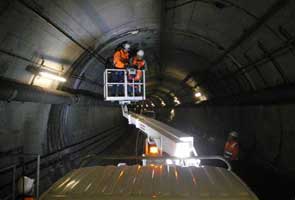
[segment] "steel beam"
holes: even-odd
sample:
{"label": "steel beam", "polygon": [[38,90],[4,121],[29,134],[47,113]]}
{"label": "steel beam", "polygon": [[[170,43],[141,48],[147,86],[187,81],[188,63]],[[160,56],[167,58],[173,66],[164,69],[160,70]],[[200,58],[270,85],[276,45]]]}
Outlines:
{"label": "steel beam", "polygon": [[[279,31],[281,34],[282,36],[283,34],[284,39],[288,40],[287,41],[292,39],[293,36],[284,28],[281,26],[279,26]],[[295,56],[295,52],[294,49],[295,45],[293,43],[293,45],[289,47],[289,49],[293,56]]]}
{"label": "steel beam", "polygon": [[271,54],[270,56],[270,54],[266,48],[262,43],[263,42],[258,41],[258,46],[261,51],[267,56],[277,71],[280,75],[284,82],[284,83],[288,83],[289,81],[285,73],[278,62],[275,59]]}
{"label": "steel beam", "polygon": [[[237,70],[229,74],[223,76],[216,80],[216,82],[230,78],[240,73],[254,69],[256,67],[258,67],[270,61],[270,56],[274,58],[284,55],[291,50],[289,50],[289,47],[295,43],[295,37],[287,41],[281,46],[274,50],[273,50],[266,55],[265,55],[258,59],[246,65],[245,65],[241,68],[238,69],[240,70]],[[206,84],[206,80],[199,84],[199,86],[204,84],[205,82]]]}
{"label": "steel beam", "polygon": [[[269,87],[268,86],[267,82],[262,73],[258,67],[258,66],[254,64],[253,66],[258,75],[263,83],[265,87]],[[248,61],[249,63],[253,63],[253,61],[250,56],[248,56],[245,52],[244,56]]]}
{"label": "steel beam", "polygon": [[230,45],[224,53],[213,62],[213,66],[215,66],[223,60],[230,52],[234,50],[244,42],[258,30],[261,26],[265,24],[266,20],[267,21],[279,11],[287,5],[290,1],[291,0],[277,0],[267,11],[258,21],[247,29],[235,42]]}
{"label": "steel beam", "polygon": [[[255,86],[250,79],[248,75],[249,74],[243,73],[242,75],[246,81],[250,88],[250,90],[253,90],[251,91],[255,90]],[[238,70],[243,67],[240,62],[239,62],[232,56],[231,55],[231,60],[236,69],[237,70]],[[231,72],[230,70],[229,72]]]}
{"label": "steel beam", "polygon": [[[216,60],[212,62],[211,69],[210,67],[207,71],[207,75],[204,80],[206,80],[206,78],[209,74],[211,70],[221,62],[222,62],[224,58],[228,56],[228,54],[234,50],[238,47],[244,42],[251,36],[262,26],[274,15],[284,7],[291,1],[289,0],[277,0],[259,20],[254,24],[247,29],[244,33],[240,35],[240,37],[233,42],[224,52],[221,56],[219,56]],[[189,77],[191,77],[194,75],[192,74],[188,74]]]}

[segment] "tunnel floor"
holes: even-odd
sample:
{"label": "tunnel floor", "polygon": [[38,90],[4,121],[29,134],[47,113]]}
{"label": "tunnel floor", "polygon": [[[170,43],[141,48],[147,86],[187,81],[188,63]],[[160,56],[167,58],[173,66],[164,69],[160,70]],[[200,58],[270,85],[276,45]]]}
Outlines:
{"label": "tunnel floor", "polygon": [[[119,139],[110,146],[106,148],[103,152],[98,154],[99,156],[104,157],[121,156],[119,157],[130,156],[141,156],[143,152],[143,144],[145,136],[133,127],[128,125],[127,132],[122,135]],[[138,164],[141,162],[134,160],[98,160],[94,158],[94,159],[89,162],[87,166],[104,165],[116,165],[119,163],[125,163],[129,165]]]}

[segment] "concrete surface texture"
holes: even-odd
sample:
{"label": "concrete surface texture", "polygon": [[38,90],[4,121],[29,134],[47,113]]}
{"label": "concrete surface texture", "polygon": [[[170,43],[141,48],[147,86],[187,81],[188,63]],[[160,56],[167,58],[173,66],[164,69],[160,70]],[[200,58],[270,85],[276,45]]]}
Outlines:
{"label": "concrete surface texture", "polygon": [[201,140],[204,138],[210,142],[214,143],[217,147],[213,153],[211,148],[205,146],[199,147],[201,152],[215,154],[223,154],[223,146],[230,131],[237,131],[239,134],[239,141],[241,146],[242,158],[247,158],[253,156],[262,161],[270,164],[277,168],[280,172],[295,175],[295,161],[291,155],[292,155],[295,149],[293,143],[294,124],[292,121],[292,113],[294,109],[294,105],[278,105],[276,106],[247,106],[243,107],[235,106],[220,106],[192,108],[181,108],[175,109],[175,117],[171,123],[177,127],[190,133],[196,136],[196,139],[200,138]]}
{"label": "concrete surface texture", "polygon": [[[147,102],[161,108],[164,102],[169,109],[177,105],[175,99],[180,101],[179,109],[175,109],[176,115],[172,123],[181,129],[188,130],[212,144],[210,149],[202,148],[203,152],[217,153],[221,151],[227,132],[234,129],[241,133],[242,147],[246,156],[253,155],[280,172],[293,174],[295,163],[292,153],[294,149],[293,122],[292,117],[295,97],[293,93],[295,76],[294,37],[295,33],[294,16],[295,0],[201,0],[197,1],[181,0],[48,0],[37,1],[31,0],[1,0],[0,5],[0,78],[4,80],[17,81],[26,84],[29,89],[32,85],[40,87],[45,93],[48,88],[55,91],[72,91],[72,97],[79,91],[97,97],[100,102],[103,91],[103,73],[106,62],[120,43],[127,41],[136,49],[144,49],[149,69],[147,73]],[[42,172],[44,187],[79,163],[79,158],[90,153],[101,153],[107,148],[117,148],[110,145],[126,132],[118,105],[109,106],[88,104],[84,105],[69,105],[62,103],[58,105],[42,104],[41,99],[44,98],[40,92],[34,102],[12,101],[17,91],[8,92],[4,87],[0,87],[0,151],[4,158],[0,162],[0,167],[16,161],[5,157],[13,153],[40,153],[43,157]],[[65,77],[68,81],[64,83],[41,78],[28,70],[28,65],[53,71]],[[282,100],[280,89],[288,87]],[[160,113],[164,119],[171,113],[167,108],[166,113]],[[1,183],[0,187],[6,189],[10,183]],[[28,173],[34,168],[29,164],[25,170]],[[207,102],[204,107],[194,104]],[[196,92],[201,92],[201,97],[195,97]],[[216,106],[220,100],[224,106]]]}
{"label": "concrete surface texture", "polygon": [[161,109],[158,116],[162,120],[194,136],[196,149],[203,155],[222,155],[225,142],[230,131],[237,131],[239,134],[240,154],[239,169],[235,169],[238,174],[255,192],[262,199],[289,199],[293,198],[294,194],[292,187],[295,179],[295,162],[293,154],[294,150],[294,125],[292,117],[294,110],[294,105],[276,105],[268,106],[259,105],[255,106],[201,106],[193,108],[176,108],[174,112],[175,116],[171,121],[169,117],[171,109]]}

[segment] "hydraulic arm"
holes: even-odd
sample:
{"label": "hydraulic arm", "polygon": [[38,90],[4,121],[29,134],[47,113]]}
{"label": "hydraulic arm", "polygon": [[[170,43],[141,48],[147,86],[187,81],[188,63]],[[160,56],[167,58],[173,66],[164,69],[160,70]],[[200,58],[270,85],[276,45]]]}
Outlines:
{"label": "hydraulic arm", "polygon": [[133,124],[139,129],[146,134],[148,138],[155,142],[155,143],[159,149],[159,156],[162,156],[163,154],[171,156],[176,158],[174,161],[170,160],[167,162],[172,162],[176,161],[176,164],[181,163],[186,166],[191,165],[198,165],[198,161],[195,159],[184,159],[193,156],[198,156],[198,155],[194,147],[194,137],[190,136],[185,133],[163,123],[157,120],[141,115],[131,112],[129,112],[126,105],[122,107],[122,112],[124,117],[128,120],[129,124]]}

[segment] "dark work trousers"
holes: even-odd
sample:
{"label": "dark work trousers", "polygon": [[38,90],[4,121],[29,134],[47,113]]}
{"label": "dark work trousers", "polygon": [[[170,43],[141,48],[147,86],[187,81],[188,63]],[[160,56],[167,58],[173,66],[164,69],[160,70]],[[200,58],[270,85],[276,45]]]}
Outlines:
{"label": "dark work trousers", "polygon": [[[112,73],[112,82],[115,83],[123,83],[124,81],[124,72],[122,71],[117,71]],[[124,94],[124,89],[123,85],[113,85],[112,88],[112,96],[123,96]]]}

